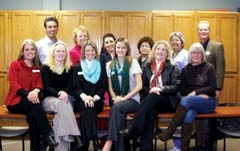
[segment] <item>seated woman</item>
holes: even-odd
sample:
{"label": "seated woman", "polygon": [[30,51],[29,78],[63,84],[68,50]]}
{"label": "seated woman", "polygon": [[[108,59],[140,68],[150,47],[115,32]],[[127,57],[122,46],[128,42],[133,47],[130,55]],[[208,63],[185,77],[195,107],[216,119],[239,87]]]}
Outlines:
{"label": "seated woman", "polygon": [[58,42],[54,44],[54,45],[47,58],[46,63],[42,68],[43,92],[43,98],[44,96],[43,104],[45,111],[50,112],[54,112],[55,114],[53,121],[53,127],[55,134],[55,139],[59,144],[55,151],[64,151],[68,150],[69,142],[73,142],[75,140],[77,148],[80,149],[83,145],[80,139],[80,133],[74,113],[72,105],[74,100],[72,96],[70,95],[72,91],[72,69],[68,51],[67,46],[62,42]]}
{"label": "seated woman", "polygon": [[216,108],[217,102],[215,98],[216,82],[215,70],[212,64],[206,62],[205,51],[203,47],[200,43],[195,43],[190,47],[189,54],[189,62],[190,62],[187,66],[183,68],[181,75],[180,92],[183,97],[180,102],[174,116],[167,129],[167,130],[157,136],[163,141],[166,141],[171,138],[178,125],[182,123],[181,140],[181,151],[189,151],[190,138],[192,133],[193,123],[197,114],[200,113],[204,114],[205,113],[210,113],[214,112],[215,108]]}
{"label": "seated woman", "polygon": [[42,135],[44,139],[49,146],[50,150],[52,150],[58,145],[55,141],[50,134],[52,129],[45,114],[44,110],[41,103],[40,96],[42,88],[42,83],[40,69],[41,71],[41,65],[39,57],[37,51],[37,47],[34,41],[30,39],[26,39],[23,43],[21,49],[19,53],[18,59],[12,62],[9,69],[8,77],[10,84],[9,92],[5,101],[5,105],[8,107],[9,112],[17,114],[25,114],[27,119],[30,135],[30,145],[31,151],[40,151],[40,135]]}
{"label": "seated woman", "polygon": [[104,95],[105,90],[106,91],[107,87],[106,83],[107,83],[106,73],[104,69],[106,67],[101,66],[98,55],[98,50],[96,45],[93,41],[87,40],[84,44],[82,48],[82,56],[80,64],[76,65],[73,72],[73,78],[74,96],[76,97],[76,101],[74,103],[75,111],[80,113],[80,126],[82,137],[83,142],[86,146],[82,149],[87,151],[89,146],[89,142],[92,138],[94,146],[94,150],[97,151],[99,148],[97,141],[97,132],[96,128],[97,124],[97,114],[103,110],[104,101],[103,103]]}
{"label": "seated woman", "polygon": [[109,122],[109,131],[107,140],[103,148],[103,151],[110,151],[114,143],[114,150],[119,151],[125,151],[124,140],[119,134],[119,130],[125,128],[126,124],[126,119],[127,113],[134,112],[136,111],[139,105],[140,101],[139,91],[142,89],[142,81],[141,74],[142,72],[137,60],[131,57],[131,50],[130,45],[127,39],[123,38],[117,38],[114,49],[116,55],[113,60],[107,63],[107,73],[108,77],[109,91],[113,101],[113,105],[110,113]]}
{"label": "seated woman", "polygon": [[134,118],[126,129],[120,131],[121,134],[126,137],[135,137],[141,135],[142,137],[141,149],[144,151],[153,150],[153,141],[152,143],[153,138],[154,124],[158,113],[165,113],[174,112],[177,105],[178,105],[179,99],[177,94],[178,90],[178,85],[180,82],[180,74],[178,69],[175,65],[171,64],[170,60],[168,58],[170,54],[170,48],[168,42],[164,40],[156,42],[153,46],[152,50],[150,53],[148,64],[143,69],[143,78],[147,81],[143,83],[151,83],[147,86],[149,94],[142,101],[140,106],[136,112]]}

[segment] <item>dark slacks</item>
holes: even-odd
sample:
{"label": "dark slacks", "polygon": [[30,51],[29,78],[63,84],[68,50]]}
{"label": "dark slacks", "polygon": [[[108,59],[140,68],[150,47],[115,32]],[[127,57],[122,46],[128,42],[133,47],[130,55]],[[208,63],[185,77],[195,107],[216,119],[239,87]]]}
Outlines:
{"label": "dark slacks", "polygon": [[51,127],[49,123],[44,110],[42,106],[42,104],[34,104],[29,101],[28,100],[26,97],[23,97],[18,104],[12,106],[8,105],[7,107],[9,111],[9,112],[17,114],[25,114],[29,126],[30,138],[30,143],[31,149],[35,151],[39,151],[40,149],[40,136],[41,134],[44,138],[48,136],[50,131],[51,131]]}
{"label": "dark slacks", "polygon": [[175,110],[171,103],[171,102],[168,96],[164,95],[158,95],[154,93],[150,93],[145,99],[143,99],[140,106],[136,112],[134,118],[131,123],[130,126],[135,127],[143,131],[142,138],[142,146],[141,146],[143,150],[150,149],[150,151],[153,147],[154,127],[157,115],[157,113],[165,113],[174,112]]}

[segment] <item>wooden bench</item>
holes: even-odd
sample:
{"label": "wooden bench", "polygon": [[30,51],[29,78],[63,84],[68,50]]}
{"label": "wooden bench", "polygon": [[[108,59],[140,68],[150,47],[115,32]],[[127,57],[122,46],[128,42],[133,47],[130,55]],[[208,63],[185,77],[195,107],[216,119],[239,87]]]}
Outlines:
{"label": "wooden bench", "polygon": [[[1,105],[0,108],[0,126],[27,126],[26,119],[25,115],[19,114],[13,114],[8,112],[7,108],[3,105]],[[216,118],[223,118],[236,117],[240,117],[240,106],[220,106],[216,108],[214,113],[206,114],[198,114],[197,117],[198,119]],[[109,117],[110,111],[110,107],[104,107],[104,110],[100,113],[98,114],[98,118],[101,119],[108,119]],[[158,114],[158,116],[159,119],[168,119],[172,118],[174,114],[172,113],[163,113]],[[52,120],[54,115],[52,114],[47,114],[47,118],[50,120]],[[134,115],[135,114],[131,113],[127,115],[130,117],[133,117]],[[79,114],[77,112],[76,114],[76,118],[79,118]]]}

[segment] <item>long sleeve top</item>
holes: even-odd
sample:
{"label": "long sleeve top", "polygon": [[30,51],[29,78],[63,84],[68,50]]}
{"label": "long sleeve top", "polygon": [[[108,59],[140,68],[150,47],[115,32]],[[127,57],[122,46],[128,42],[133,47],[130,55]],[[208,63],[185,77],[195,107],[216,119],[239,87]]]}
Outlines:
{"label": "long sleeve top", "polygon": [[79,63],[80,63],[81,58],[81,54],[82,50],[81,52],[81,46],[77,45],[75,45],[69,52],[71,61],[74,67],[76,65]]}
{"label": "long sleeve top", "polygon": [[181,95],[185,96],[194,91],[196,92],[196,95],[201,94],[206,94],[210,96],[215,96],[216,82],[215,70],[213,65],[209,63],[204,62],[198,65],[194,66],[193,66],[190,64],[187,65],[182,71],[181,76],[180,91]]}
{"label": "long sleeve top", "polygon": [[36,88],[42,89],[42,82],[41,78],[40,69],[35,66],[30,67],[26,65],[24,61],[22,60],[16,60],[11,63],[8,76],[8,79],[10,83],[10,85],[7,97],[6,96],[5,104],[8,105],[14,105],[19,103],[21,98],[28,95],[28,92]]}
{"label": "long sleeve top", "polygon": [[53,96],[58,97],[58,92],[60,91],[64,91],[70,94],[72,89],[72,67],[67,73],[66,70],[61,74],[60,75],[56,73],[55,73],[51,70],[49,66],[45,65],[42,68],[42,72],[43,90],[43,96],[44,98],[48,96]]}

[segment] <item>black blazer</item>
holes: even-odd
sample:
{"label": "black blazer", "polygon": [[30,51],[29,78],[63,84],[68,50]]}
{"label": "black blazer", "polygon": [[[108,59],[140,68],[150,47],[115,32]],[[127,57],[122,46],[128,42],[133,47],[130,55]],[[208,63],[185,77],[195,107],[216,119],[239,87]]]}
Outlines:
{"label": "black blazer", "polygon": [[96,95],[100,96],[101,100],[100,98],[101,102],[104,98],[104,93],[107,89],[108,82],[107,79],[106,73],[104,68],[101,64],[101,73],[100,78],[96,84],[94,84],[90,82],[87,81],[82,74],[79,74],[79,72],[82,72],[82,68],[80,63],[73,68],[73,81],[74,97],[78,100],[83,100],[80,98],[80,94],[82,93],[86,93],[84,94],[93,96]]}

